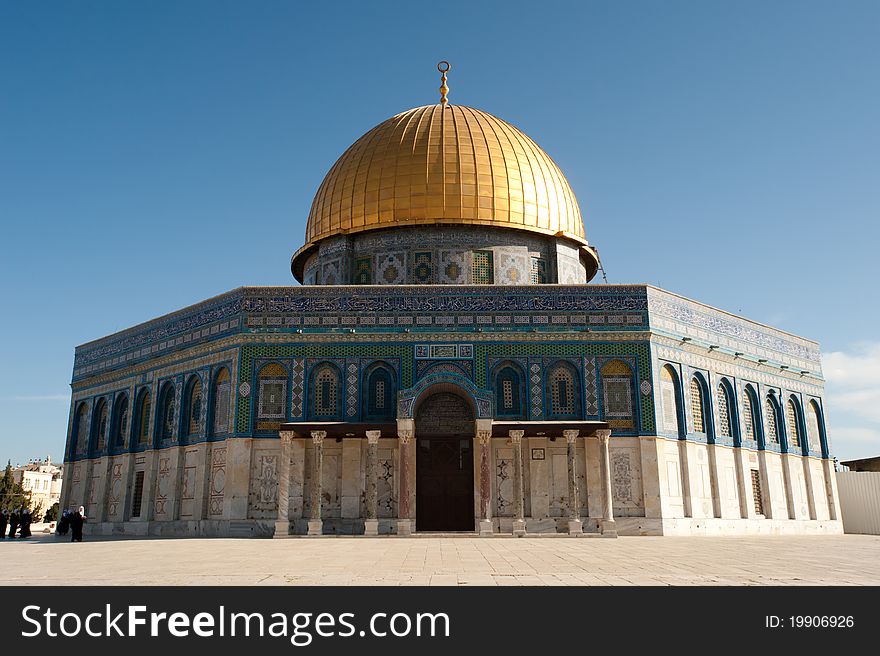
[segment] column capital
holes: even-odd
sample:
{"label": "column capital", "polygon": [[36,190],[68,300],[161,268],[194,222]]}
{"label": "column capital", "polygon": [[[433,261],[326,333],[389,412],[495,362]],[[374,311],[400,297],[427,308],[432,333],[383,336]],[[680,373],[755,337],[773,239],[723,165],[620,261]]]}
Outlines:
{"label": "column capital", "polygon": [[566,440],[566,442],[570,444],[574,443],[580,432],[578,429],[571,429],[567,430],[562,430],[563,435]]}
{"label": "column capital", "polygon": [[595,435],[599,440],[600,442],[607,443],[611,436],[611,429],[599,429],[595,431]]}
{"label": "column capital", "polygon": [[521,442],[525,432],[524,430],[510,430],[508,434],[510,439],[512,443],[516,444]]}
{"label": "column capital", "polygon": [[322,430],[312,430],[310,434],[314,443],[317,445],[321,444],[326,437],[328,431]]}
{"label": "column capital", "polygon": [[369,430],[365,432],[369,444],[377,444],[379,439],[381,436],[381,430]]}
{"label": "column capital", "polygon": [[283,444],[290,444],[297,436],[296,431],[285,431],[283,430],[279,432],[279,437]]}
{"label": "column capital", "polygon": [[476,430],[476,436],[479,441],[480,445],[484,446],[489,444],[491,440],[492,434],[492,430],[481,430]]}
{"label": "column capital", "polygon": [[409,444],[412,440],[414,436],[414,430],[407,428],[398,428],[398,438],[401,444],[405,445]]}

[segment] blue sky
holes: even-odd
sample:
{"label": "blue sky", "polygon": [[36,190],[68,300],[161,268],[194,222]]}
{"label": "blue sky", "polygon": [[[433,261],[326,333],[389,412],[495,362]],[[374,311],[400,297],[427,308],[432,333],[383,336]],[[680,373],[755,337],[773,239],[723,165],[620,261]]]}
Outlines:
{"label": "blue sky", "polygon": [[437,101],[437,60],[450,60],[450,101],[491,111],[526,131],[559,163],[579,198],[589,240],[598,246],[611,283],[646,282],[820,341],[826,357],[830,438],[838,457],[880,455],[880,350],[878,294],[874,288],[880,213],[880,47],[880,2],[442,2],[50,2],[0,2],[0,280],[4,301],[0,341],[0,458],[62,457],[74,346],[244,284],[291,284],[289,256],[301,243],[311,199],[326,171],[349,144],[379,121],[410,107]]}

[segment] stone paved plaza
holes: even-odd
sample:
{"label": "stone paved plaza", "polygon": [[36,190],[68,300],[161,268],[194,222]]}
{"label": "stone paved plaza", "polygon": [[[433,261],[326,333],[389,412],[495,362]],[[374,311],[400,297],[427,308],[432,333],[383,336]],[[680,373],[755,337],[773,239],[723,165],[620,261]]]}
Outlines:
{"label": "stone paved plaza", "polygon": [[880,536],[720,537],[623,537],[619,539],[430,537],[396,538],[367,538],[361,537],[271,540],[219,539],[93,539],[76,544],[39,534],[29,541],[0,541],[0,584],[57,585],[61,584],[230,585],[566,585],[880,585]]}

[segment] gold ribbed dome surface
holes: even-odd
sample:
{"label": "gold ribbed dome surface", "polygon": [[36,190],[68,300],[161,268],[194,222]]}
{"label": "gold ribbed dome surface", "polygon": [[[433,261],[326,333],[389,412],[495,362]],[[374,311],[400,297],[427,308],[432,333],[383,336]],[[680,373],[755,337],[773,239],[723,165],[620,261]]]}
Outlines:
{"label": "gold ribbed dome surface", "polygon": [[547,234],[561,234],[585,244],[582,218],[575,196],[558,166],[534,141],[510,124],[490,114],[466,106],[437,104],[414,108],[390,118],[363,135],[338,159],[323,181],[315,197],[307,222],[305,250],[318,241],[330,236],[405,225],[436,224],[484,225],[526,230]]}

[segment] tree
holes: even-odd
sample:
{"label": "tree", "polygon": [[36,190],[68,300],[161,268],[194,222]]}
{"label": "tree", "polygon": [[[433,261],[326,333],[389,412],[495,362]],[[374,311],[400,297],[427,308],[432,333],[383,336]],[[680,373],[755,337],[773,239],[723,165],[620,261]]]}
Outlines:
{"label": "tree", "polygon": [[38,523],[42,521],[43,512],[42,501],[39,501],[34,508],[31,509],[31,521],[34,523]]}
{"label": "tree", "polygon": [[22,485],[15,482],[10,460],[8,461],[2,479],[0,479],[0,508],[7,508],[10,512],[15,509],[29,507],[31,503],[31,493],[23,489]]}
{"label": "tree", "polygon": [[52,522],[57,521],[59,514],[59,503],[57,502],[47,510],[43,519],[44,522]]}

